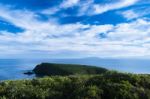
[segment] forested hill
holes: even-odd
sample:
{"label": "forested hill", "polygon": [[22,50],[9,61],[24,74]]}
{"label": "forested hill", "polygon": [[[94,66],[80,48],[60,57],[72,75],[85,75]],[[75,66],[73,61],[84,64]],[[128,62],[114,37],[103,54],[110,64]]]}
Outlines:
{"label": "forested hill", "polygon": [[82,65],[68,64],[64,64],[48,63],[43,63],[38,65],[34,68],[33,72],[34,71],[36,75],[62,75],[60,76],[65,75],[70,75],[85,74],[101,74],[107,72],[108,70],[104,68],[92,66]]}
{"label": "forested hill", "polygon": [[0,85],[0,99],[150,99],[150,76],[148,75],[142,75],[128,74],[112,72],[107,72],[107,73],[96,75],[86,75],[66,76],[54,76],[41,78],[30,80],[25,80],[9,81],[1,82]]}

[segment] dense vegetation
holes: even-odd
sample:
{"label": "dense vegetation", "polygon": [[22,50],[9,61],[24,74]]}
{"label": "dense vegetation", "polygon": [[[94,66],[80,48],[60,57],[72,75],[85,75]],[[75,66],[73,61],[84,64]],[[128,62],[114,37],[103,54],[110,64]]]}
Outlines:
{"label": "dense vegetation", "polygon": [[[38,74],[44,74],[46,71],[47,75],[54,75],[48,77],[38,78],[30,80],[24,80],[8,81],[4,81],[0,82],[0,99],[150,99],[150,75],[134,74],[121,73],[113,71],[109,71],[103,68],[92,67],[90,66],[86,67],[82,65],[68,65],[52,64],[44,63],[42,64],[37,66],[34,70],[36,72],[41,72]],[[39,70],[44,70],[44,73],[40,71]],[[66,75],[64,76],[59,76],[61,75]],[[89,73],[90,75],[87,74]]]}
{"label": "dense vegetation", "polygon": [[8,81],[1,82],[0,85],[0,99],[150,99],[150,76],[148,75],[143,75],[127,74],[112,72],[107,72],[107,73],[96,75],[86,75],[58,76],[54,76],[41,78],[29,80]]}
{"label": "dense vegetation", "polygon": [[33,71],[36,73],[34,74],[41,75],[51,75],[49,76],[54,75],[62,75],[60,76],[65,75],[70,75],[85,74],[98,74],[104,73],[109,70],[106,70],[108,69],[98,67],[83,65],[63,64],[46,63],[43,63],[38,65],[37,65]]}

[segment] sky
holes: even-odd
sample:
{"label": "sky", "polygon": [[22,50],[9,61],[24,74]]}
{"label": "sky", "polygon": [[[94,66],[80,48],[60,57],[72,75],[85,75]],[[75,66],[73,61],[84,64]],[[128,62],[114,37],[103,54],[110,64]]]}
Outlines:
{"label": "sky", "polygon": [[74,58],[89,57],[112,58],[150,58],[150,0],[0,0],[0,58]]}

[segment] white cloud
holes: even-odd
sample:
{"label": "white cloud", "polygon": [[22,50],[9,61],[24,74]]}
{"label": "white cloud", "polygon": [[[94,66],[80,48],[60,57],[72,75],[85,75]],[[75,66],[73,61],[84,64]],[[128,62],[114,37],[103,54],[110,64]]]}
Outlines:
{"label": "white cloud", "polygon": [[121,0],[114,3],[106,4],[101,5],[103,4],[97,4],[93,5],[93,12],[92,10],[91,14],[101,14],[108,11],[113,10],[114,10],[126,7],[130,6],[136,3],[138,0]]}
{"label": "white cloud", "polygon": [[81,1],[79,0],[63,0],[62,4],[59,6],[62,8],[67,8],[72,7],[76,5]]}
{"label": "white cloud", "polygon": [[61,4],[56,7],[54,7],[47,9],[43,10],[41,13],[49,15],[52,15],[63,9],[65,9],[76,6],[77,5],[79,5],[80,0],[63,0]]}
{"label": "white cloud", "polygon": [[122,16],[129,20],[140,18],[150,14],[149,10],[150,12],[150,7],[140,7],[142,8],[130,9],[122,12],[118,12],[122,15],[124,15]]}
{"label": "white cloud", "polygon": [[[41,53],[39,54],[44,53],[43,54],[56,52],[61,54],[65,51],[76,53],[76,56],[82,56],[86,55],[100,57],[130,57],[145,56],[149,56],[150,54],[149,50],[150,50],[149,44],[150,40],[150,22],[147,20],[143,19],[139,19],[135,21],[128,23],[122,23],[115,26],[110,24],[106,25],[85,25],[80,23],[72,24],[61,25],[58,23],[50,21],[44,22],[45,21],[40,21],[36,18],[36,14],[32,12],[24,10],[13,10],[9,8],[4,7],[0,7],[0,17],[12,23],[17,26],[26,29],[23,32],[15,34],[4,31],[0,31],[0,51],[1,49],[0,55],[15,53],[16,55],[25,53],[30,53],[31,56],[34,51]],[[98,34],[103,33],[106,35],[106,38],[100,38]]]}
{"label": "white cloud", "polygon": [[78,15],[76,16],[89,15],[90,15],[91,11],[92,9],[93,11],[92,6],[94,2],[94,0],[89,0],[85,2],[83,2],[78,5],[79,7]]}
{"label": "white cloud", "polygon": [[139,40],[146,38],[144,37],[148,37],[150,34],[150,28],[149,30],[150,26],[150,23],[142,19],[139,19],[135,21],[130,23],[125,23],[119,24],[115,27],[113,31],[108,34],[108,38],[109,37],[112,39],[118,40],[122,40],[129,41],[136,40],[141,39]]}
{"label": "white cloud", "polygon": [[54,7],[52,8],[46,9],[41,12],[42,14],[51,15],[52,15],[58,12],[60,9],[59,7]]}
{"label": "white cloud", "polygon": [[126,18],[129,20],[134,19],[139,17],[140,15],[136,13],[132,10],[128,10],[121,13],[121,14]]}
{"label": "white cloud", "polygon": [[63,1],[59,6],[47,9],[46,8],[43,12],[42,10],[42,13],[50,15],[54,14],[63,9],[67,9],[75,6],[79,7],[79,10],[77,16],[88,15],[102,14],[102,13],[113,10],[119,9],[130,6],[135,4],[140,0],[116,0],[116,2],[112,2],[105,4],[100,4],[102,3],[96,4],[95,5],[94,0],[80,1],[82,0],[63,0]]}

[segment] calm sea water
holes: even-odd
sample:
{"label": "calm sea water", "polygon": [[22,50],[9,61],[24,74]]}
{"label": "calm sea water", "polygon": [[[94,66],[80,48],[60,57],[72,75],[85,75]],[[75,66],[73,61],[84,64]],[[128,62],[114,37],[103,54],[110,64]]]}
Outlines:
{"label": "calm sea water", "polygon": [[91,58],[88,58],[84,59],[0,59],[0,80],[7,80],[24,79],[28,79],[33,78],[36,76],[34,75],[28,76],[23,74],[25,71],[32,70],[36,65],[42,63],[40,62],[45,62],[62,63],[76,64],[80,64],[93,65],[103,67],[108,69],[122,71],[122,72],[139,73],[146,73],[150,74],[150,60],[146,59],[105,59]]}

